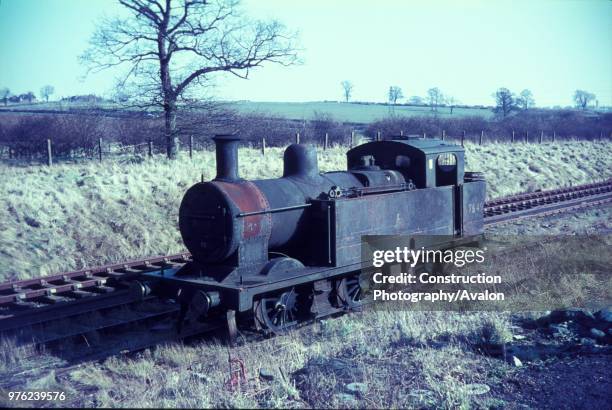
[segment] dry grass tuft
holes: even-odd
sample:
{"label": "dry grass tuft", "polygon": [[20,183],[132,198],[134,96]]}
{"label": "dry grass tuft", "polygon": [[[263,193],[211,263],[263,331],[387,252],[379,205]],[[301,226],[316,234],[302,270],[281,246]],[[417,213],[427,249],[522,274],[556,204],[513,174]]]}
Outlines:
{"label": "dry grass tuft", "polygon": [[[231,350],[215,342],[203,342],[191,345],[170,344],[146,351],[135,357],[110,357],[102,363],[88,363],[59,377],[52,373],[44,374],[30,386],[52,387],[69,392],[67,407],[181,407],[284,408],[341,407],[439,407],[454,408],[477,404],[489,397],[471,396],[463,388],[471,383],[485,383],[492,373],[504,374],[508,365],[472,353],[469,334],[481,332],[487,318],[502,327],[508,323],[505,316],[481,313],[453,315],[419,312],[392,312],[369,311],[324,321],[314,326],[293,331],[286,335],[245,345]],[[248,382],[233,390],[228,388],[229,372],[228,357],[244,360]],[[273,376],[273,381],[259,378],[260,370]]]}

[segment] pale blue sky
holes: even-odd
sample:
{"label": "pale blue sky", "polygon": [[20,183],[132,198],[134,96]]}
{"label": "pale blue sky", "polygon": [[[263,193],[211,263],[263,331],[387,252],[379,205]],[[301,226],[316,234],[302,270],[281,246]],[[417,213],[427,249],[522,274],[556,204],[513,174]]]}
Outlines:
{"label": "pale blue sky", "polygon": [[[466,104],[492,104],[491,92],[502,85],[518,93],[524,88],[532,89],[538,105],[570,105],[574,89],[579,88],[595,92],[601,105],[612,105],[612,1],[604,0],[474,1],[326,0],[244,0],[243,5],[250,16],[258,18],[277,18],[289,27],[300,31],[303,65],[288,68],[271,65],[254,71],[248,81],[221,75],[217,80],[215,95],[222,99],[247,99],[255,101],[291,101],[336,100],[341,98],[340,81],[347,79],[354,82],[354,100],[385,101],[389,85],[401,86],[405,95],[424,95],[434,85]],[[104,14],[114,15],[119,7],[114,0],[0,0],[0,87],[8,86],[15,94],[31,90],[37,94],[41,86],[48,83],[55,86],[57,97],[88,92],[110,95],[113,76],[111,72],[81,79],[85,71],[76,58],[85,49],[96,20]]]}

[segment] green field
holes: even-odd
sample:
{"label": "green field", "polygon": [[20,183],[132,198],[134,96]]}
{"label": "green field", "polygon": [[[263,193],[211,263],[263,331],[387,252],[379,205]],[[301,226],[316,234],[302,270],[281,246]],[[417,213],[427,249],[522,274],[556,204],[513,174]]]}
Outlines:
{"label": "green field", "polygon": [[449,107],[439,107],[436,113],[428,107],[416,106],[394,106],[379,104],[372,104],[329,102],[259,102],[245,101],[243,102],[233,102],[228,104],[242,113],[255,112],[299,120],[308,120],[313,118],[315,112],[331,114],[335,120],[344,122],[369,123],[392,115],[405,116],[432,116],[437,115],[444,118],[468,116],[480,116],[488,119],[494,115],[490,109],[482,108],[454,108],[451,116]]}
{"label": "green field", "polygon": [[[235,109],[241,113],[257,113],[297,120],[311,120],[317,112],[330,114],[336,121],[358,123],[369,123],[392,115],[405,116],[438,116],[444,118],[458,118],[464,116],[480,116],[488,119],[493,116],[493,112],[486,108],[454,108],[451,115],[449,107],[439,107],[437,111],[432,111],[429,107],[417,106],[393,106],[382,104],[377,104],[330,102],[269,102],[238,101],[221,103],[228,108]],[[102,109],[122,109],[119,105],[108,102],[97,103],[75,102],[40,102],[29,104],[9,104],[6,109],[11,110],[56,110],[61,111],[97,108]],[[0,106],[0,112],[6,107]]]}
{"label": "green field", "polygon": [[10,103],[7,105],[0,104],[0,112],[5,110],[8,111],[31,110],[45,110],[60,111],[93,109],[118,109],[122,108],[118,104],[109,101],[99,102],[81,102],[53,101],[45,102],[39,101],[41,102],[23,103]]}

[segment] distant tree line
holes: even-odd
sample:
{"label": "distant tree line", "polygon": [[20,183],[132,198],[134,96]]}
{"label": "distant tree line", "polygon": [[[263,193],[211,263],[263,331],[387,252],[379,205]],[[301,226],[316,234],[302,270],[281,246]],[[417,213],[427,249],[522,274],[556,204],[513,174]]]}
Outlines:
{"label": "distant tree line", "polygon": [[[32,91],[28,91],[24,93],[18,94],[13,94],[8,87],[0,87],[0,101],[6,106],[10,103],[31,103],[36,101],[37,99],[36,95]],[[53,86],[49,85],[44,85],[41,89],[39,94],[42,99],[48,102],[49,98],[55,91]]]}
{"label": "distant tree line", "polygon": [[[449,95],[445,95],[438,87],[429,88],[425,97],[415,95],[405,98],[402,88],[396,85],[393,85],[388,88],[387,99],[388,103],[394,106],[398,104],[400,100],[406,98],[407,105],[428,106],[432,111],[437,112],[440,107],[447,107],[452,115],[454,108],[461,102],[454,97]],[[534,96],[531,90],[525,88],[517,95],[505,87],[501,87],[492,94],[495,101],[495,105],[494,112],[504,118],[513,112],[521,110],[528,110],[536,107]],[[571,97],[575,107],[584,110],[593,105],[598,106],[596,95],[587,91],[578,89]],[[341,82],[344,101],[348,103],[352,95],[354,85],[351,81],[345,80]]]}

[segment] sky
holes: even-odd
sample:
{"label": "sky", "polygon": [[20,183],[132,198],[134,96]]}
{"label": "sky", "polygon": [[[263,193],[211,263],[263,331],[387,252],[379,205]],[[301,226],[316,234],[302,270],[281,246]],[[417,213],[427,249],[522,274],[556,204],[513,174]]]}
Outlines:
{"label": "sky", "polygon": [[[513,0],[456,1],[432,0],[243,0],[242,5],[246,14],[255,19],[277,19],[293,30],[299,31],[301,65],[284,67],[271,64],[255,69],[246,81],[223,73],[215,78],[214,97],[225,100],[282,101],[342,100],[341,80],[350,80],[354,85],[353,100],[386,102],[389,85],[401,86],[404,96],[424,96],[429,88],[436,87],[465,104],[493,105],[492,93],[501,86],[517,93],[524,89],[531,89],[538,106],[571,105],[574,90],[583,89],[595,93],[600,105],[612,106],[612,0]],[[37,95],[44,84],[52,84],[56,90],[56,97],[93,93],[106,96],[113,95],[114,72],[85,76],[86,71],[77,58],[87,47],[89,38],[101,16],[117,14],[122,7],[114,0],[0,0],[0,87],[8,86],[14,94],[33,90]]]}

